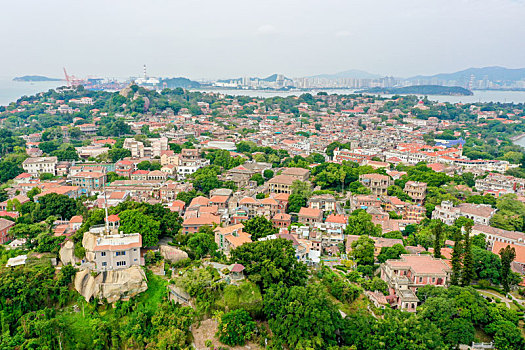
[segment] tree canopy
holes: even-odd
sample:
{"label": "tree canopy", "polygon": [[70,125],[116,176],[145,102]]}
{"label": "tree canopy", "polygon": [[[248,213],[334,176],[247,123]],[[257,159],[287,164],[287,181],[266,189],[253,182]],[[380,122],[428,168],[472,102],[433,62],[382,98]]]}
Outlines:
{"label": "tree canopy", "polygon": [[259,285],[263,291],[272,285],[283,281],[287,286],[300,285],[305,285],[307,274],[307,269],[305,264],[298,261],[295,255],[295,248],[290,240],[280,238],[278,239],[246,243],[235,249],[231,253],[231,260],[241,264],[246,268],[246,273],[249,279]]}

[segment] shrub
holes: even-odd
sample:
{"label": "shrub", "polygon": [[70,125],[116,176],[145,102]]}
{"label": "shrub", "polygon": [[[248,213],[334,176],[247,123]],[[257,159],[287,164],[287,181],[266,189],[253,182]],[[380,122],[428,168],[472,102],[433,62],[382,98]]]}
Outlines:
{"label": "shrub", "polygon": [[81,242],[76,242],[74,248],[74,254],[76,258],[82,259],[85,257],[86,253],[86,251]]}
{"label": "shrub", "polygon": [[217,335],[222,343],[230,346],[243,345],[252,338],[255,333],[257,328],[256,324],[246,310],[242,309],[238,309],[229,312],[223,315],[219,323]]}
{"label": "shrub", "polygon": [[492,285],[491,284],[489,281],[485,280],[479,280],[478,283],[481,288],[488,288]]}
{"label": "shrub", "polygon": [[146,265],[155,264],[163,259],[160,253],[161,252],[155,252],[150,250],[150,251],[147,252],[145,256],[145,261]]}

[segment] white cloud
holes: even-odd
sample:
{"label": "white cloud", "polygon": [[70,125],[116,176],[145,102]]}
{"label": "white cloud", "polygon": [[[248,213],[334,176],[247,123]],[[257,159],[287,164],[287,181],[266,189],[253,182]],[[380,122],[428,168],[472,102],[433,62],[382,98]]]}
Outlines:
{"label": "white cloud", "polygon": [[342,30],[335,33],[336,38],[337,37],[347,37],[352,36],[352,33],[350,31],[344,30]]}
{"label": "white cloud", "polygon": [[260,26],[257,30],[257,34],[265,35],[278,33],[277,32],[277,30],[273,25],[267,24]]}

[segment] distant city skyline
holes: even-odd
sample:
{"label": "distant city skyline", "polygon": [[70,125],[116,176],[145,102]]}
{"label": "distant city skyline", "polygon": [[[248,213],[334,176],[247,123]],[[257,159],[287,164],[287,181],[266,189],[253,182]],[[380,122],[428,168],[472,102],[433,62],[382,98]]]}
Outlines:
{"label": "distant city skyline", "polygon": [[15,76],[34,74],[62,77],[62,66],[71,74],[80,76],[95,75],[107,77],[139,76],[145,63],[151,76],[183,76],[193,79],[216,79],[249,76],[263,77],[276,73],[291,77],[299,77],[357,69],[383,75],[406,77],[457,71],[470,67],[499,66],[518,68],[525,66],[525,28],[522,21],[525,16],[525,2],[521,0],[430,0],[426,1],[404,0],[394,2],[386,0],[361,1],[265,0],[224,1],[194,0],[183,2],[160,0],[146,2],[131,0],[76,2],[61,0],[46,2],[31,0],[4,4],[0,13],[1,46],[4,54],[0,56],[1,76]]}

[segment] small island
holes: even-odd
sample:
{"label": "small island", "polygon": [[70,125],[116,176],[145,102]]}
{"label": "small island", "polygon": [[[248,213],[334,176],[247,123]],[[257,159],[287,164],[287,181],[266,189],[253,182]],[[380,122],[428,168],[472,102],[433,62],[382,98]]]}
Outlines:
{"label": "small island", "polygon": [[52,78],[44,76],[34,75],[25,75],[27,76],[17,77],[13,78],[13,81],[24,82],[39,82],[56,81],[60,81],[63,79],[56,78]]}
{"label": "small island", "polygon": [[458,96],[469,96],[473,95],[472,91],[458,86],[451,86],[429,85],[414,85],[416,86],[398,87],[386,88],[376,87],[358,91],[361,93],[382,94],[406,94],[429,95],[435,95]]}

